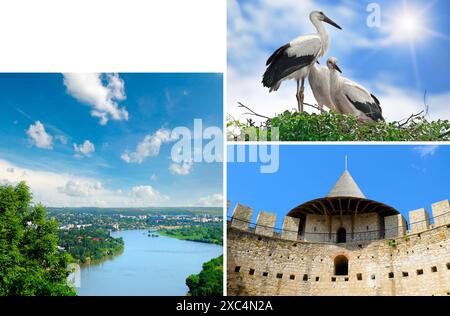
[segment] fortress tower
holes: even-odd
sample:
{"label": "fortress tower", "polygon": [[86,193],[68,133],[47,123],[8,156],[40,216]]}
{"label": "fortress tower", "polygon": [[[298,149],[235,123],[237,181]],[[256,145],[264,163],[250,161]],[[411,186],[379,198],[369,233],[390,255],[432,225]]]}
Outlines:
{"label": "fortress tower", "polygon": [[228,225],[228,249],[227,276],[228,295],[450,295],[450,209],[448,199],[432,205],[432,220],[424,208],[409,212],[410,223],[409,228],[404,217],[393,207],[367,198],[346,168],[344,172],[327,196],[309,201],[290,210],[284,219],[282,229],[275,229],[276,215],[268,212],[259,212],[255,225],[250,223],[254,213],[251,208],[238,204]]}
{"label": "fortress tower", "polygon": [[347,169],[342,175],[326,197],[313,200],[300,205],[290,211],[287,216],[299,219],[298,238],[305,241],[316,242],[331,242],[340,243],[381,239],[391,235],[398,236],[398,226],[392,227],[391,223],[398,219],[405,225],[405,222],[397,210],[389,206],[379,202],[367,199]]}

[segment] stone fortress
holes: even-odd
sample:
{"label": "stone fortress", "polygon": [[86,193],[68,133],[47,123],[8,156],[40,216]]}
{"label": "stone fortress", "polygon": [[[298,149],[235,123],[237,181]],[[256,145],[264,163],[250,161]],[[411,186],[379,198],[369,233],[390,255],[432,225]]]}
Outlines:
{"label": "stone fortress", "polygon": [[327,295],[450,295],[450,207],[448,199],[432,205],[432,219],[424,208],[409,212],[409,225],[400,213],[390,206],[366,198],[348,171],[346,170],[327,196],[300,205],[290,211],[284,219],[282,229],[275,229],[276,215],[266,212],[259,213],[255,224],[250,223],[254,212],[251,208],[237,204],[228,223],[227,236],[227,295],[282,295],[286,296]]}

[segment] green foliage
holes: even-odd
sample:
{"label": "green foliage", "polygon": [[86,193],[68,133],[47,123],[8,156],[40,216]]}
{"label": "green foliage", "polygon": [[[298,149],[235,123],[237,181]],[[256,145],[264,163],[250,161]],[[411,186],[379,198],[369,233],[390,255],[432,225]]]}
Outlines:
{"label": "green foliage", "polygon": [[[271,140],[272,134],[271,128],[279,128],[279,141],[450,141],[450,122],[446,120],[429,121],[423,116],[414,117],[403,126],[397,122],[378,122],[360,123],[354,116],[348,115],[343,115],[332,112],[324,112],[320,114],[299,113],[286,111],[278,116],[268,120],[264,126],[260,127],[254,127],[252,122],[250,121],[245,124],[235,121],[228,122],[227,127],[233,127],[240,131],[240,136],[227,136],[231,140],[241,140],[245,141],[252,140]],[[252,139],[255,134],[257,139]]]}
{"label": "green foliage", "polygon": [[179,239],[186,240],[201,242],[223,245],[223,228],[222,223],[205,223],[201,225],[190,226],[174,229],[166,229],[158,231],[162,235]]}
{"label": "green foliage", "polygon": [[186,284],[189,288],[189,295],[194,296],[223,296],[223,255],[222,255],[203,264],[202,271],[198,275],[194,274],[189,276],[186,280]]}
{"label": "green foliage", "polygon": [[59,232],[60,244],[77,262],[84,263],[103,260],[121,253],[124,248],[124,242],[122,238],[115,238],[111,237],[108,231],[104,229],[94,228],[84,228],[80,229],[63,230]]}
{"label": "green foliage", "polygon": [[389,240],[388,243],[389,246],[395,249],[397,247],[396,240],[392,239],[393,240]]}
{"label": "green foliage", "polygon": [[0,296],[13,295],[18,296],[41,295],[49,296],[76,295],[75,289],[68,285],[66,281],[68,276],[66,268],[71,259],[70,255],[58,250],[57,223],[52,220],[47,220],[45,216],[45,207],[41,205],[31,206],[32,196],[26,183],[22,182],[14,187],[10,185],[0,186]]}

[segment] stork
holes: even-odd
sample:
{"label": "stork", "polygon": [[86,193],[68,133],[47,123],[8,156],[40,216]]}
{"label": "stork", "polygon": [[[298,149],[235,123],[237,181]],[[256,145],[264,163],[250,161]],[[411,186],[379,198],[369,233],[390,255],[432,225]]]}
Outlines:
{"label": "stork", "polygon": [[319,58],[327,53],[329,45],[329,36],[322,22],[327,23],[339,29],[343,29],[329,18],[321,11],[312,11],[309,16],[310,20],[317,30],[317,34],[306,35],[298,37],[275,51],[269,58],[266,63],[267,68],[263,76],[262,82],[264,86],[270,88],[270,92],[277,91],[284,80],[295,79],[297,82],[297,91],[296,95],[299,112],[303,112],[304,88],[304,82],[309,73],[310,66],[314,64]]}
{"label": "stork", "polygon": [[339,113],[338,109],[335,106],[331,99],[330,88],[330,71],[327,67],[323,67],[319,66],[315,63],[316,64],[311,65],[309,74],[308,79],[311,89],[319,107],[322,110],[324,106],[328,107],[329,109]]}
{"label": "stork", "polygon": [[353,114],[360,122],[379,121],[384,121],[382,114],[382,109],[379,101],[375,96],[362,86],[340,75],[342,72],[338,66],[336,58],[332,57],[327,60],[327,66],[330,71],[330,90],[331,98],[339,113],[345,114],[346,113]]}

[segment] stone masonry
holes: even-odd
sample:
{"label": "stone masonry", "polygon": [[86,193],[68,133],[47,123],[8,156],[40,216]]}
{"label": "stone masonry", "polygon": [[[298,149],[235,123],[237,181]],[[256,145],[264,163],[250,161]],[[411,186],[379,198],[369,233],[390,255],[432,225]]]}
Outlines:
{"label": "stone masonry", "polygon": [[[410,212],[410,223],[426,220],[421,225],[413,226],[407,231],[406,220],[400,215],[385,217],[386,237],[382,239],[361,242],[333,243],[322,243],[298,240],[295,233],[300,224],[300,219],[284,217],[283,227],[287,232],[269,234],[268,230],[249,230],[247,225],[233,221],[228,225],[227,250],[227,283],[228,295],[389,295],[450,295],[450,208],[448,200],[432,204],[434,224],[430,224],[428,215],[425,209],[420,209]],[[335,275],[336,259],[343,257],[348,259],[348,273],[344,275]],[[250,208],[238,205],[233,212],[240,218],[251,219],[253,213]],[[265,223],[274,223],[276,218],[265,213],[257,219]]]}

